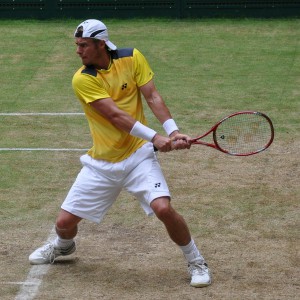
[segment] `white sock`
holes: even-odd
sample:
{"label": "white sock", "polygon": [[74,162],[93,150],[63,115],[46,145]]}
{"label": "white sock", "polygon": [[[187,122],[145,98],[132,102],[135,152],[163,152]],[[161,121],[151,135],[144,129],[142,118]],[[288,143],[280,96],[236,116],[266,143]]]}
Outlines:
{"label": "white sock", "polygon": [[54,246],[58,248],[67,248],[71,246],[73,242],[73,239],[63,239],[58,236],[57,236],[55,240],[54,241]]}
{"label": "white sock", "polygon": [[184,255],[187,261],[190,263],[197,261],[197,262],[199,261],[202,263],[206,262],[205,261],[193,240],[193,238],[190,243],[188,245],[184,246],[179,246],[183,252]]}

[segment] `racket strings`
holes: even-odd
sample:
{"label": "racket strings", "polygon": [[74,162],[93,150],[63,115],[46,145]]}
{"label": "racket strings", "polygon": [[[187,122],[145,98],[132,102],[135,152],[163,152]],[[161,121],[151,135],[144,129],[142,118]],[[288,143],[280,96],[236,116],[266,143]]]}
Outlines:
{"label": "racket strings", "polygon": [[271,126],[266,118],[259,114],[240,114],[226,119],[220,124],[215,133],[214,137],[217,144],[221,148],[230,154],[245,154],[254,152],[258,152],[264,150],[267,144],[269,143],[271,135]]}

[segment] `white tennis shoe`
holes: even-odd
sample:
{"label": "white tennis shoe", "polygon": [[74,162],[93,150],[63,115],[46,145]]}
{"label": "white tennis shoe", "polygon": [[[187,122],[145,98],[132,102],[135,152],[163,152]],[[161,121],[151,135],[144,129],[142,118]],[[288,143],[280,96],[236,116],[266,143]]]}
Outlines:
{"label": "white tennis shoe", "polygon": [[29,259],[30,263],[35,265],[44,264],[54,263],[55,259],[60,256],[64,256],[72,254],[76,249],[76,245],[74,241],[71,246],[67,248],[56,248],[53,243],[50,242],[45,245],[35,250],[29,257]]}
{"label": "white tennis shoe", "polygon": [[191,277],[191,280],[190,285],[194,287],[203,287],[207,286],[211,284],[211,276],[210,271],[206,263],[195,261],[196,262],[190,263],[188,265],[188,270]]}

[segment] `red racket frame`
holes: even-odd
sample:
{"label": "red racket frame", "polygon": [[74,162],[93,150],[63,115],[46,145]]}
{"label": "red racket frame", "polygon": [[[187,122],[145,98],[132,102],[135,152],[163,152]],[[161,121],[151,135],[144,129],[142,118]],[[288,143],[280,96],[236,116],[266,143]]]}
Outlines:
{"label": "red racket frame", "polygon": [[[260,112],[254,111],[241,111],[232,114],[226,117],[221,120],[216,124],[208,131],[204,134],[192,139],[192,144],[196,144],[203,145],[216,149],[222,152],[230,155],[239,156],[247,156],[251,155],[256,154],[265,150],[271,145],[274,139],[274,128],[271,119],[265,114]],[[252,152],[246,153],[229,153],[231,152],[225,150],[220,147],[217,141],[216,135],[216,131],[217,129],[220,125],[221,124],[228,119],[241,114],[256,114],[261,116],[265,118],[268,122],[270,126],[271,132],[271,134],[269,142],[260,149],[257,150]],[[213,132],[213,139],[214,143],[209,143],[204,141],[200,141],[200,140],[208,135]]]}

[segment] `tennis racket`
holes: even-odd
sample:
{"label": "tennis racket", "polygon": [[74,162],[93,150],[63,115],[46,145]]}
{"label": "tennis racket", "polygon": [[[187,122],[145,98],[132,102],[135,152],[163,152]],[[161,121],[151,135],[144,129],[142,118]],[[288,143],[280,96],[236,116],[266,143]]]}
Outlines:
{"label": "tennis racket", "polygon": [[[230,155],[239,156],[247,156],[259,153],[267,149],[272,144],[274,137],[274,128],[271,119],[266,115],[264,113],[251,111],[240,111],[232,114],[224,118],[214,125],[209,131],[204,134],[192,139],[192,144],[196,144],[208,146]],[[208,142],[201,140],[208,136],[211,133],[213,142]]]}

